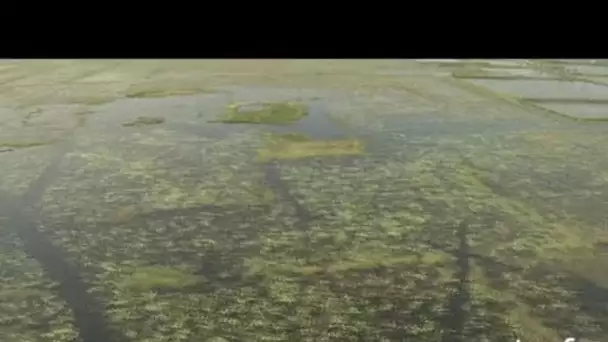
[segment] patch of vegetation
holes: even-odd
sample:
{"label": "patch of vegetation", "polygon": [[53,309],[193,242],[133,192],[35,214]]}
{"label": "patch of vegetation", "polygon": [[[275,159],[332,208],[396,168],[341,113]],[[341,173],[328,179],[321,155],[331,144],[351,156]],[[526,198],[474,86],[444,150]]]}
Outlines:
{"label": "patch of vegetation", "polygon": [[177,96],[185,96],[198,94],[205,93],[210,93],[213,91],[201,87],[185,88],[164,88],[151,86],[141,85],[137,85],[132,87],[127,90],[125,96],[129,98],[155,98]]}
{"label": "patch of vegetation", "polygon": [[90,96],[88,97],[82,97],[70,99],[70,103],[82,104],[91,105],[100,105],[112,102],[116,100],[118,98],[115,96],[100,96],[98,97]]}
{"label": "patch of vegetation", "polygon": [[276,103],[244,104],[234,104],[229,106],[224,114],[218,121],[225,123],[239,123],[262,124],[287,124],[295,122],[308,115],[308,108],[305,104],[293,102],[278,102]]}
{"label": "patch of vegetation", "polygon": [[157,290],[181,290],[200,283],[203,277],[192,274],[180,269],[164,266],[144,266],[136,268],[134,272],[123,279],[118,285],[119,287],[139,292]]}
{"label": "patch of vegetation", "polygon": [[359,155],[363,154],[365,150],[363,142],[358,140],[314,140],[309,138],[304,135],[294,134],[272,136],[268,138],[266,147],[260,150],[258,157],[260,161],[266,161],[276,159],[294,159],[329,156],[346,156]]}
{"label": "patch of vegetation", "polygon": [[47,145],[51,143],[52,142],[44,141],[0,141],[0,149],[4,148],[9,149],[14,149],[25,148],[41,146]]}
{"label": "patch of vegetation", "polygon": [[122,124],[125,127],[130,127],[139,126],[150,125],[161,124],[165,122],[165,119],[161,117],[147,117],[142,116],[138,117],[134,120],[126,122]]}
{"label": "patch of vegetation", "polygon": [[[286,134],[282,134],[274,136],[268,136],[269,139],[273,139],[273,138],[278,140],[292,142],[308,142],[312,141],[312,138],[304,134],[296,133],[284,133]],[[279,141],[276,142],[279,143]]]}

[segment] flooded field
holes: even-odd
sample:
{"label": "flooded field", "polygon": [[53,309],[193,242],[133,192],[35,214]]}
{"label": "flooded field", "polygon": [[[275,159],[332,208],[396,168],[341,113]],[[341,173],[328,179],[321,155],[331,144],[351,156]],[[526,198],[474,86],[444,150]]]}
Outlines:
{"label": "flooded field", "polygon": [[608,80],[607,61],[447,60],[141,60],[30,61],[2,62],[0,75],[0,342],[434,341],[558,342],[572,336],[581,341],[608,341],[608,154]]}

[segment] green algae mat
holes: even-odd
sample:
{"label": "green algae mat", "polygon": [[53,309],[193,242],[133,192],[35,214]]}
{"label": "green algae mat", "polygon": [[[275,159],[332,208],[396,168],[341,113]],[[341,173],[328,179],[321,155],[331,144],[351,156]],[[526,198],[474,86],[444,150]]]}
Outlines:
{"label": "green algae mat", "polygon": [[[402,61],[211,61],[33,62],[0,69],[0,77],[15,89],[0,93],[6,103],[34,100],[45,118],[56,114],[53,128],[25,116],[33,110],[1,111],[0,141],[13,148],[0,153],[0,340],[10,342],[377,341],[561,341],[572,336],[591,342],[608,339],[608,277],[604,271],[608,258],[608,219],[604,214],[608,196],[608,157],[604,156],[608,127],[543,114],[539,108],[503,100],[490,92],[472,91],[468,76],[530,75],[544,68],[521,61],[424,62]],[[82,88],[117,92],[112,101],[59,108],[52,93],[37,93],[31,89],[46,79],[60,83],[64,98]],[[58,139],[39,145],[35,133],[55,133]],[[448,67],[457,77],[441,76]],[[15,132],[24,133],[17,145]]]}

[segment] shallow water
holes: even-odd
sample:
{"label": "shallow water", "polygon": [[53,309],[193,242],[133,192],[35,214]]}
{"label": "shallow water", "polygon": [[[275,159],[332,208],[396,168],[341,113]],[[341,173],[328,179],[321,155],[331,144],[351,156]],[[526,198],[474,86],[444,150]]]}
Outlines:
{"label": "shallow water", "polygon": [[506,80],[484,79],[472,80],[473,83],[486,87],[494,91],[509,94],[523,98],[544,99],[585,99],[590,100],[599,99],[603,100],[608,98],[608,87],[590,83],[552,80]]}
{"label": "shallow water", "polygon": [[584,75],[593,76],[608,76],[608,66],[594,65],[577,65],[579,66],[575,66],[567,67],[566,70],[570,72]]}
{"label": "shallow water", "polygon": [[[0,154],[0,292],[0,340],[8,342],[37,341],[373,341],[515,341],[561,341],[570,336],[596,341],[608,339],[608,280],[603,269],[608,259],[608,220],[603,209],[608,201],[608,158],[604,156],[608,126],[575,121],[528,106],[504,102],[491,95],[492,90],[519,97],[549,99],[604,98],[603,87],[581,82],[479,79],[474,81],[489,92],[474,92],[465,82],[445,75],[446,61],[234,61],[208,61],[101,61],[21,62],[0,71],[3,80],[19,76],[0,95],[0,142],[13,148]],[[283,125],[217,123],[217,118],[231,103],[299,101],[309,105],[308,115],[296,123]],[[534,74],[533,63],[510,61],[453,61],[454,68],[482,69]],[[552,110],[579,116],[602,112],[569,104]],[[269,132],[296,137],[282,146],[269,146]],[[123,127],[138,117],[163,118],[155,124]],[[56,139],[30,146],[23,137],[46,136]],[[282,152],[270,160],[259,158],[272,147]],[[57,82],[56,93],[44,86],[40,82]],[[144,98],[132,97],[134,85]]]}
{"label": "shallow water", "polygon": [[540,102],[535,105],[560,113],[564,113],[574,118],[591,119],[608,119],[608,103],[595,103],[591,102],[585,103],[570,103],[557,101],[555,102]]}

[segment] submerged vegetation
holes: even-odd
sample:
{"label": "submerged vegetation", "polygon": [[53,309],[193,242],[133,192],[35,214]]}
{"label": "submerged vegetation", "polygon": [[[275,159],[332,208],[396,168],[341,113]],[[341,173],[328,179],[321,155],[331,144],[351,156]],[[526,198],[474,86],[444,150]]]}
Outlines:
{"label": "submerged vegetation", "polygon": [[[305,98],[302,89],[243,87],[224,97],[185,99],[171,116],[173,122],[198,122],[184,132],[168,124],[148,129],[112,130],[94,120],[74,133],[72,148],[55,160],[43,148],[4,154],[0,166],[0,209],[11,204],[24,211],[19,217],[10,210],[0,210],[0,336],[2,342],[97,342],[94,338],[78,339],[102,321],[121,338],[102,342],[283,341],[515,341],[559,342],[570,335],[597,341],[608,339],[608,278],[603,268],[608,261],[608,226],[604,208],[608,198],[608,160],[603,156],[608,136],[603,127],[548,120],[492,98],[469,94],[471,101],[459,99],[448,105],[417,99],[427,107],[410,109],[411,92],[393,86],[402,78],[366,75],[351,70],[352,76],[333,76],[324,71],[311,78],[329,79],[348,90],[316,97],[332,113],[341,112],[345,133],[330,131],[311,115],[304,126],[296,122],[308,115],[308,106],[290,99]],[[88,315],[71,308],[65,285],[77,283],[83,286],[77,289],[100,302],[99,315]],[[416,77],[415,92],[434,92],[430,98],[447,100],[456,84]],[[232,100],[259,98],[260,103],[230,106],[220,122],[270,125],[203,125],[193,116],[212,118]],[[346,87],[367,76],[378,89],[364,90]],[[57,277],[65,267],[48,270],[53,264],[77,268],[79,277]],[[42,262],[44,256],[56,256],[63,251],[65,260]],[[134,125],[162,123],[146,116]],[[379,102],[396,112],[377,114]],[[149,101],[131,101],[119,106],[146,105]],[[279,98],[284,102],[263,102]]]}
{"label": "submerged vegetation", "polygon": [[239,123],[262,124],[289,124],[297,121],[308,115],[308,110],[307,106],[301,103],[293,102],[277,102],[275,103],[257,103],[235,104],[229,106],[219,121],[226,123]]}

